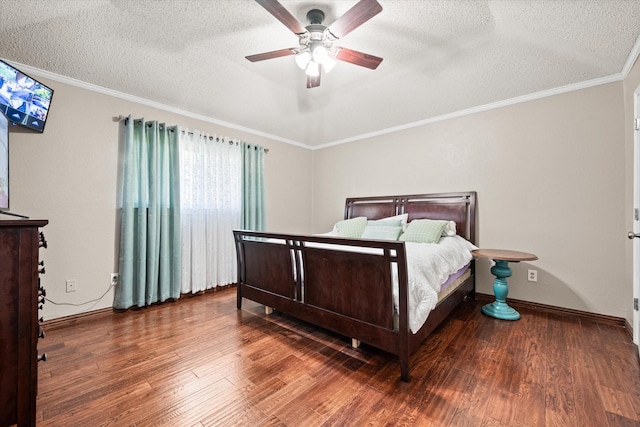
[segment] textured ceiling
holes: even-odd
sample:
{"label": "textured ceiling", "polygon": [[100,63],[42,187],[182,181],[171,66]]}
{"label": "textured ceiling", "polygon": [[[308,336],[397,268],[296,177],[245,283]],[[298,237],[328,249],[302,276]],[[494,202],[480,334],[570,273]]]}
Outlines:
{"label": "textured ceiling", "polygon": [[[305,76],[291,56],[252,63],[243,58],[248,55],[297,46],[298,38],[254,0],[77,0],[2,0],[0,7],[0,58],[152,101],[289,142],[310,147],[333,144],[463,110],[609,76],[619,75],[630,57],[636,53],[640,29],[640,0],[542,1],[479,0],[469,1],[441,0],[428,1],[378,0],[384,10],[335,44],[385,58],[376,71],[341,62],[328,74],[323,75],[320,88],[306,89]],[[325,25],[329,25],[358,2],[354,0],[280,0],[283,5],[305,25],[306,11],[317,7],[326,13]]]}

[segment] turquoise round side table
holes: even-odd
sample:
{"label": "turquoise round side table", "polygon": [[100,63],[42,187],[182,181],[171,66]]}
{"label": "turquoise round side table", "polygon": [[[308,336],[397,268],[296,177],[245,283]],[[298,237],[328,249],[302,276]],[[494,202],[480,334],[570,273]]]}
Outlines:
{"label": "turquoise round side table", "polygon": [[493,289],[496,299],[493,303],[489,303],[482,307],[482,313],[492,317],[504,320],[516,320],[520,319],[520,314],[506,303],[506,299],[508,294],[508,287],[507,278],[511,276],[512,272],[508,264],[510,262],[531,261],[538,260],[537,256],[529,253],[516,251],[495,249],[478,249],[472,251],[472,255],[476,258],[483,258],[495,260],[495,265],[491,268],[491,272],[495,277]]}

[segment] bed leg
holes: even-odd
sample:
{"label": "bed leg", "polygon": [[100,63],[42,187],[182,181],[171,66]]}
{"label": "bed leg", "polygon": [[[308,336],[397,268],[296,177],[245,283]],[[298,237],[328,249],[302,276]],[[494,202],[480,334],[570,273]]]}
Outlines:
{"label": "bed leg", "polygon": [[360,340],[359,340],[352,338],[351,341],[351,346],[354,348],[359,348],[361,343]]}
{"label": "bed leg", "polygon": [[408,382],[410,380],[409,367],[408,361],[400,359],[401,376],[401,380],[404,382]]}
{"label": "bed leg", "polygon": [[265,314],[268,315],[272,314],[273,312],[273,308],[271,307],[265,306]]}

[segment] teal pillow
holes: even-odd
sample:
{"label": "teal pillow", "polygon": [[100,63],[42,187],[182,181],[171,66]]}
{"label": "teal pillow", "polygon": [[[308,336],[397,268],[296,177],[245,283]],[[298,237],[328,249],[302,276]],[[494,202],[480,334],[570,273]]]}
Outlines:
{"label": "teal pillow", "polygon": [[399,240],[402,241],[422,243],[435,243],[439,242],[444,230],[447,225],[448,221],[440,220],[435,220],[424,219],[420,220],[414,220],[409,223],[407,228],[404,233],[400,236]]}
{"label": "teal pillow", "polygon": [[367,224],[367,226],[389,226],[394,227],[401,226],[402,224],[402,220],[400,219],[382,219],[378,220],[369,220]]}
{"label": "teal pillow", "polygon": [[367,217],[357,217],[350,219],[339,221],[335,226],[336,230],[339,236],[344,237],[353,238],[357,238],[361,237],[364,230],[367,225]]}
{"label": "teal pillow", "polygon": [[374,225],[369,224],[365,229],[361,237],[363,238],[383,240],[397,240],[400,235],[402,231],[402,227],[399,225],[395,226],[379,225],[378,224]]}

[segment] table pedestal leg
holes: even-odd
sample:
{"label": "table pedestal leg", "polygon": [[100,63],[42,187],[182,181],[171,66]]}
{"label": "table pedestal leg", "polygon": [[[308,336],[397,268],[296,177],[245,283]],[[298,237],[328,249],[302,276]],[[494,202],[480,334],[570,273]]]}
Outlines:
{"label": "table pedestal leg", "polygon": [[495,318],[506,320],[516,320],[520,319],[520,314],[506,303],[506,300],[508,292],[508,286],[506,278],[511,276],[512,272],[508,265],[508,262],[503,260],[494,260],[496,264],[491,268],[491,272],[496,278],[494,281],[494,293],[497,300],[482,307],[482,313]]}

